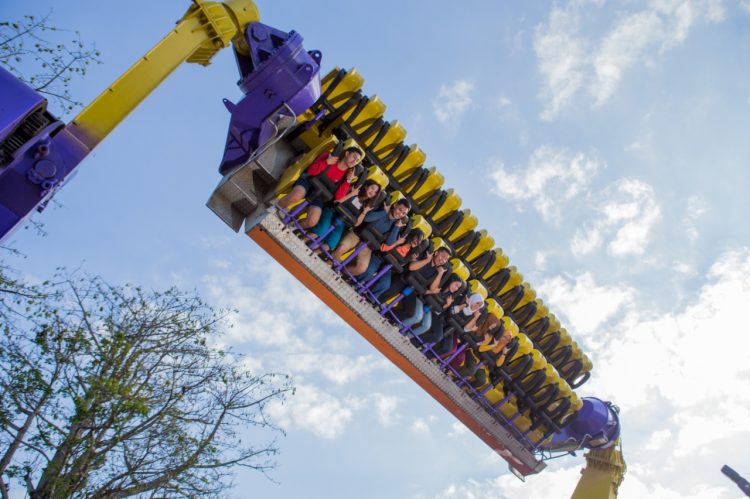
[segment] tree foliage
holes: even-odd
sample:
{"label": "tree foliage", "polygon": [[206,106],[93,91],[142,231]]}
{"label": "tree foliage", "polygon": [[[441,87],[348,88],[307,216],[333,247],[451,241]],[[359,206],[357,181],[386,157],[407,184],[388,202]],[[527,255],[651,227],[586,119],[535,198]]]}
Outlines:
{"label": "tree foliage", "polygon": [[99,63],[100,52],[82,41],[79,33],[57,28],[49,22],[49,14],[42,17],[27,14],[21,20],[0,22],[0,63],[37,91],[47,96],[61,106],[64,111],[68,111],[82,104],[71,97],[69,86],[75,76],[84,76],[90,64]]}
{"label": "tree foliage", "polygon": [[[173,289],[158,293],[131,286],[112,286],[97,278],[63,276],[56,280],[32,286],[10,277],[0,269],[0,387],[3,403],[0,409],[0,469],[2,495],[8,498],[8,486],[24,487],[30,497],[219,496],[226,487],[233,467],[245,467],[263,471],[274,467],[275,441],[281,431],[265,418],[264,409],[271,400],[282,400],[291,389],[288,377],[274,374],[252,375],[243,368],[241,358],[210,346],[222,333],[225,320],[196,296]],[[249,438],[266,442],[258,446],[242,442]]]}

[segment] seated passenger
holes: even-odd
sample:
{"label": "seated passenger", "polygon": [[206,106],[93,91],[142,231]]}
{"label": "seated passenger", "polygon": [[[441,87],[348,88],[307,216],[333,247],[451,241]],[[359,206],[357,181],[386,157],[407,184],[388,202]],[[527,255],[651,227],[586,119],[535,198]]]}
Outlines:
{"label": "seated passenger", "polygon": [[424,305],[424,313],[421,322],[412,326],[410,332],[407,332],[406,336],[419,336],[422,343],[433,343],[440,340],[443,336],[444,326],[442,322],[442,314],[451,307],[455,300],[460,294],[465,284],[459,275],[452,273],[441,289],[436,295],[437,301],[442,304],[441,308],[436,310]]}
{"label": "seated passenger", "polygon": [[[384,262],[383,255],[387,253],[393,254],[396,258],[402,262],[407,263],[407,269],[411,270],[410,266],[417,258],[417,251],[424,237],[424,233],[420,229],[415,229],[410,232],[408,237],[400,237],[392,246],[385,243],[381,245],[380,251],[372,255],[370,262],[366,270],[361,274],[355,276],[359,282],[365,283],[377,274]],[[370,292],[377,298],[390,287],[394,271],[391,270],[380,277],[370,288]]]}
{"label": "seated passenger", "polygon": [[[446,265],[451,257],[451,251],[445,247],[440,247],[434,253],[426,252],[425,257],[409,264],[410,274],[418,274],[423,282],[429,283],[425,293],[427,295],[440,293],[440,284],[447,269]],[[424,314],[424,303],[421,297],[416,293],[411,293],[402,300],[394,312],[404,326],[411,326],[422,321]],[[407,281],[402,274],[382,296],[394,296],[399,293],[407,286]]]}
{"label": "seated passenger", "polygon": [[[384,204],[383,208],[368,212],[364,217],[361,228],[371,228],[384,236],[384,242],[390,245],[396,242],[399,230],[406,225],[405,219],[410,209],[410,202],[403,197],[389,207]],[[360,243],[360,237],[354,229],[349,229],[341,240],[333,255],[336,260],[341,260],[344,254],[353,249]],[[368,267],[372,254],[372,248],[365,246],[347,268],[352,275],[362,274]]]}
{"label": "seated passenger", "polygon": [[[478,330],[478,325],[481,321],[483,316],[484,299],[480,293],[473,293],[468,299],[452,308],[452,317],[463,332],[472,333]],[[441,339],[433,346],[432,351],[437,355],[441,357],[449,354],[457,345],[456,336],[458,332],[452,328],[448,328],[447,332],[443,335]]]}
{"label": "seated passenger", "polygon": [[[373,209],[373,202],[381,190],[379,183],[369,179],[361,188],[352,188],[341,200],[334,200],[334,204],[348,204],[353,208],[353,212],[360,212],[354,225],[355,227],[361,224],[366,214]],[[340,218],[335,216],[334,209],[329,205],[325,205],[322,210],[318,223],[311,229],[318,237],[328,233],[321,247],[327,251],[333,250],[337,247],[346,227],[345,223]],[[328,232],[331,225],[334,225],[333,231]]]}
{"label": "seated passenger", "polygon": [[[490,314],[480,325],[476,331],[469,337],[476,342],[476,346],[470,346],[461,354],[455,358],[451,364],[456,370],[460,376],[469,379],[473,378],[477,374],[477,370],[479,363],[480,353],[488,351],[495,353],[495,351],[507,353],[506,345],[510,341],[511,337],[510,331],[504,331],[501,326],[502,322],[494,315]],[[483,386],[486,382],[486,373],[481,373],[477,376],[482,379],[475,379],[478,386]]]}
{"label": "seated passenger", "polygon": [[[356,166],[360,163],[364,156],[363,150],[353,143],[345,149],[340,158],[327,152],[317,158],[297,181],[290,192],[278,201],[278,206],[286,210],[291,206],[303,199],[311,188],[309,178],[314,176],[323,175],[335,185],[334,200],[342,200],[347,193],[354,178]],[[309,228],[314,226],[318,223],[325,200],[316,195],[307,208],[307,218],[301,221],[300,225],[304,228]]]}

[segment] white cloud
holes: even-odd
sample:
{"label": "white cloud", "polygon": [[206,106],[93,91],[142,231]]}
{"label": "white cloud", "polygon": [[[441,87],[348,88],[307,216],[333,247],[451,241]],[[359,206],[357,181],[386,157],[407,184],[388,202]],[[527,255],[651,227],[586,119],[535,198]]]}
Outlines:
{"label": "white cloud", "polygon": [[739,5],[740,7],[745,13],[750,14],[750,0],[740,0]]}
{"label": "white cloud", "polygon": [[[450,431],[448,432],[448,436],[452,438],[463,438],[467,434],[469,430],[462,422],[454,421],[451,425]],[[496,452],[491,452],[491,456],[492,455],[499,458]]]}
{"label": "white cloud", "polygon": [[[703,20],[716,23],[724,20],[725,14],[722,2],[717,0],[653,0],[647,8],[634,11],[624,11],[608,26],[600,37],[589,37],[584,32],[597,31],[602,24],[603,13],[590,7],[591,2],[571,1],[563,7],[553,6],[546,23],[537,26],[534,38],[534,47],[538,62],[539,71],[544,79],[541,95],[545,106],[540,116],[545,120],[553,120],[572,103],[575,97],[585,89],[593,99],[594,106],[602,106],[611,98],[627,71],[640,64],[649,64],[652,57],[662,55],[669,50],[682,44],[696,24]],[[584,19],[591,23],[591,29],[583,24]]]}
{"label": "white cloud", "polygon": [[[627,315],[609,314],[595,337],[583,338],[589,347],[594,364],[594,377],[577,392],[583,396],[592,395],[615,402],[621,409],[624,460],[629,466],[618,496],[623,498],[694,499],[726,499],[740,496],[736,486],[719,473],[720,465],[726,462],[738,469],[750,469],[750,457],[743,452],[750,444],[750,365],[747,361],[746,309],[750,299],[750,248],[741,248],[723,253],[706,273],[706,281],[685,306],[667,313],[648,309],[649,296],[638,295],[639,304],[625,302]],[[548,469],[522,483],[509,474],[488,480],[467,479],[446,487],[437,497],[479,498],[569,497],[578,481],[585,460],[568,457],[550,463]],[[570,283],[564,288],[573,295],[562,307],[567,315],[577,298],[585,299],[587,294],[608,293],[607,288],[591,283],[580,287],[579,294]]]}
{"label": "white cloud", "polygon": [[475,86],[471,82],[464,80],[459,80],[448,86],[445,85],[441,86],[437,95],[433,102],[433,109],[436,119],[443,125],[454,128],[461,117],[470,107],[473,103],[472,94]]}
{"label": "white cloud", "polygon": [[502,163],[496,163],[491,168],[490,176],[493,182],[492,192],[506,200],[532,200],[535,208],[546,221],[560,221],[561,210],[566,203],[585,192],[593,176],[603,165],[598,159],[580,152],[574,153],[567,150],[544,145],[534,151],[527,165],[516,168],[514,172],[508,171]]}
{"label": "white cloud", "polygon": [[268,414],[284,428],[289,429],[297,428],[309,431],[322,438],[335,439],[343,433],[347,425],[352,419],[355,411],[363,406],[362,401],[355,398],[349,398],[343,401],[330,394],[323,391],[312,385],[304,384],[297,384],[295,394],[283,403],[275,401],[268,406]]}
{"label": "white cloud", "polygon": [[499,476],[493,479],[478,480],[470,479],[463,483],[449,485],[435,497],[442,499],[454,498],[459,499],[476,499],[480,498],[491,499],[512,499],[568,497],[573,491],[580,476],[580,466],[561,469],[548,469],[537,475],[533,475],[527,478],[527,482],[523,482],[511,474]]}
{"label": "white cloud", "polygon": [[419,418],[412,423],[411,427],[411,431],[417,434],[422,435],[429,435],[429,427],[423,419]]}
{"label": "white cloud", "polygon": [[411,425],[410,430],[417,435],[425,437],[430,435],[430,422],[434,422],[436,418],[434,416],[430,416],[427,418],[416,418]]}
{"label": "white cloud", "polygon": [[600,215],[593,221],[576,230],[570,244],[572,254],[579,256],[598,250],[607,239],[607,252],[614,256],[642,255],[649,243],[654,227],[661,215],[661,210],[652,187],[644,182],[632,179],[621,179],[608,187],[599,195],[602,199],[596,208]]}
{"label": "white cloud", "polygon": [[543,281],[536,287],[539,296],[561,316],[561,322],[569,325],[570,332],[575,338],[581,335],[589,335],[597,332],[598,328],[620,311],[633,304],[636,290],[626,286],[600,286],[595,283],[593,277],[589,272],[571,279],[560,276]]}
{"label": "white cloud", "polygon": [[393,423],[401,417],[397,412],[397,408],[399,400],[396,396],[389,396],[379,393],[374,393],[374,399],[375,407],[379,423],[385,428],[392,426]]}
{"label": "white cloud", "polygon": [[580,22],[578,9],[571,7],[565,8],[553,7],[547,25],[541,25],[536,28],[534,39],[534,48],[539,62],[539,70],[545,80],[545,86],[542,93],[546,106],[540,117],[545,120],[553,120],[559,113],[576,95],[583,84],[585,78],[587,49],[585,40],[579,37]]}
{"label": "white cloud", "polygon": [[698,228],[698,220],[706,213],[707,209],[703,200],[697,196],[693,196],[688,199],[685,216],[683,221],[688,238],[692,243],[698,240],[700,234]]}

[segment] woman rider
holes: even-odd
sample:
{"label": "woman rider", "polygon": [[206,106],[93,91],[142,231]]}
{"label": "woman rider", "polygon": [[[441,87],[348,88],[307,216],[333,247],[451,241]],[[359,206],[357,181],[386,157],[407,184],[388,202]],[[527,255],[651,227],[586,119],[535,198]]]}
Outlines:
{"label": "woman rider", "polygon": [[[309,177],[324,175],[332,182],[337,185],[334,195],[334,200],[341,200],[346,195],[355,176],[355,169],[364,157],[364,151],[350,138],[344,145],[343,151],[339,157],[326,152],[319,156],[307,169],[294,185],[291,191],[278,202],[279,207],[286,210],[291,206],[300,201],[305,197],[310,189]],[[325,200],[316,195],[307,208],[307,217],[300,222],[300,226],[306,229],[315,226],[319,220]]]}
{"label": "woman rider", "polygon": [[[358,214],[354,227],[359,226],[368,212],[372,210],[374,201],[381,189],[380,185],[374,180],[369,180],[360,188],[352,188],[341,200],[334,200],[334,203],[349,204]],[[334,216],[333,208],[327,205],[323,207],[318,223],[312,228],[312,232],[320,237],[326,233],[332,225],[335,225],[333,230],[325,237],[324,242],[321,247],[327,251],[331,251],[336,248],[343,234],[346,227],[342,220],[338,217]]]}

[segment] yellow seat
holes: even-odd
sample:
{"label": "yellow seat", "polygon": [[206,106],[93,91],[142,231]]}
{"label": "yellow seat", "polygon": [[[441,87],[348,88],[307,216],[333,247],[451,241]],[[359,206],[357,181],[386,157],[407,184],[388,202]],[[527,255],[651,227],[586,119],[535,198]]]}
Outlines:
{"label": "yellow seat", "polygon": [[369,166],[367,173],[367,180],[371,180],[376,182],[380,187],[382,191],[387,188],[389,184],[389,180],[386,174],[376,165]]}
{"label": "yellow seat", "polygon": [[559,321],[553,313],[550,313],[548,316],[549,322],[549,326],[548,331],[558,331],[561,327],[561,325]]}
{"label": "yellow seat", "polygon": [[499,296],[505,293],[511,289],[519,285],[523,282],[523,277],[520,273],[515,266],[508,267],[510,275],[506,282],[499,290],[495,290],[495,294]]}
{"label": "yellow seat", "polygon": [[469,290],[470,294],[479,293],[483,299],[487,298],[488,294],[487,290],[482,283],[477,280],[468,280]]}
{"label": "yellow seat", "polygon": [[[518,359],[523,356],[528,354],[535,350],[533,343],[531,342],[525,334],[518,332],[517,331],[516,336],[518,339],[518,348],[511,358],[509,358],[507,362],[510,363]],[[504,316],[503,320],[506,318]]]}
{"label": "yellow seat", "polygon": [[[427,216],[437,223],[446,218],[446,217],[460,208],[462,201],[461,197],[451,188],[444,191],[441,191],[439,195],[433,194],[434,199],[434,203],[424,204],[422,206]],[[441,200],[441,195],[444,198]]]}
{"label": "yellow seat", "polygon": [[486,251],[471,262],[472,269],[476,272],[479,277],[483,279],[488,279],[504,268],[509,264],[509,259],[503,252],[501,248],[494,248],[494,249]]}
{"label": "yellow seat", "polygon": [[514,419],[512,424],[522,432],[526,432],[530,428],[532,424],[531,420],[525,415],[521,415]]}
{"label": "yellow seat", "polygon": [[361,95],[361,93],[357,93],[339,107],[342,108],[337,116],[331,121],[320,121],[326,125],[322,130],[312,128],[299,136],[305,141],[309,140],[309,135],[311,131],[321,136],[328,136],[333,134],[333,130],[344,124],[348,125],[354,133],[358,135],[364,132],[378,120],[382,117],[386,110],[386,106],[379,97],[375,96],[370,97]]}
{"label": "yellow seat", "polygon": [[[330,105],[336,108],[348,100],[361,89],[365,81],[361,74],[354,68],[348,71],[336,67],[327,74],[321,81],[321,94]],[[343,77],[339,79],[334,88],[330,88],[337,76],[343,70]]]}
{"label": "yellow seat", "polygon": [[470,271],[466,266],[463,261],[457,258],[452,258],[450,261],[452,268],[452,272],[458,275],[465,283],[469,279],[470,275]]}
{"label": "yellow seat", "polygon": [[431,234],[432,229],[428,221],[421,215],[414,215],[411,217],[412,225],[412,231],[416,229],[420,230],[425,238],[429,238]]}
{"label": "yellow seat", "polygon": [[279,197],[284,195],[289,192],[296,181],[315,159],[323,153],[334,149],[338,141],[335,137],[330,137],[324,140],[318,140],[315,146],[298,158],[293,164],[286,168],[281,177],[275,191]]}
{"label": "yellow seat", "polygon": [[496,300],[492,298],[486,299],[486,304],[488,312],[493,315],[499,319],[503,318],[504,312],[502,308]]}
{"label": "yellow seat", "polygon": [[536,305],[536,310],[532,316],[527,322],[527,324],[531,324],[536,321],[541,319],[549,314],[549,310],[541,299],[537,298],[535,301]]}
{"label": "yellow seat", "polygon": [[474,230],[478,224],[478,219],[469,209],[465,209],[460,212],[456,212],[456,216],[458,217],[454,223],[447,223],[451,217],[447,217],[445,220],[441,221],[441,233],[453,243],[470,231]]}
{"label": "yellow seat", "polygon": [[512,398],[502,405],[497,408],[506,418],[510,419],[518,413],[518,409],[516,401]]}
{"label": "yellow seat", "polygon": [[421,203],[427,199],[430,195],[440,189],[444,182],[444,178],[442,174],[436,167],[432,166],[427,171],[425,180],[419,185],[415,184],[413,188],[409,189],[409,194],[417,203]]}
{"label": "yellow seat", "polygon": [[516,306],[511,310],[515,311],[522,307],[526,304],[532,301],[536,298],[536,293],[531,287],[529,283],[523,282],[522,286],[524,290],[523,296]]}
{"label": "yellow seat", "polygon": [[412,144],[401,154],[392,159],[394,160],[383,165],[384,169],[388,172],[398,181],[407,177],[415,170],[423,165],[426,160],[426,155],[417,145]]}
{"label": "yellow seat", "polygon": [[[342,118],[352,129],[355,133],[359,134],[363,132],[378,119],[382,117],[385,112],[387,107],[378,96],[363,97],[364,105],[355,106],[347,112],[343,113]],[[356,111],[362,109],[358,112]]]}
{"label": "yellow seat", "polygon": [[505,396],[502,384],[496,385],[485,393],[484,396],[487,401],[494,405],[501,401]]}
{"label": "yellow seat", "polygon": [[[365,141],[367,146],[378,159],[382,161],[390,153],[403,142],[406,137],[406,131],[398,121],[393,121],[384,124],[380,130]],[[386,128],[386,132],[382,132],[383,128]]]}
{"label": "yellow seat", "polygon": [[[532,364],[531,371],[546,369],[549,365],[546,358],[542,352],[535,348],[531,351],[532,357]],[[519,333],[520,335],[524,333]]]}
{"label": "yellow seat", "polygon": [[450,249],[446,243],[442,238],[436,236],[431,239],[433,250],[434,251],[440,248],[445,248]]}
{"label": "yellow seat", "polygon": [[387,199],[387,204],[390,206],[401,199],[405,199],[406,197],[402,192],[398,191],[394,191],[389,194],[389,195]]}
{"label": "yellow seat", "polygon": [[504,315],[502,319],[504,331],[510,331],[512,337],[516,337],[519,333],[519,329],[516,323],[512,319],[510,316]]}
{"label": "yellow seat", "polygon": [[492,247],[495,243],[494,239],[485,229],[481,229],[479,232],[475,232],[473,238],[477,238],[479,240],[475,244],[471,241],[463,245],[457,249],[457,253],[463,258],[469,262],[473,261]]}

